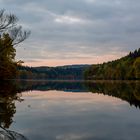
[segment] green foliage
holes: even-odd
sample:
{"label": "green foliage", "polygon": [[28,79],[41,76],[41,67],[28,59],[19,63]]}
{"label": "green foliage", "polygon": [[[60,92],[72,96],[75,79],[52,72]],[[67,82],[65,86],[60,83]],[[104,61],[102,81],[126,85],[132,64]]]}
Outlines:
{"label": "green foliage", "polygon": [[134,70],[136,79],[140,79],[140,57],[138,57],[135,61],[133,65]]}
{"label": "green foliage", "polygon": [[16,68],[16,64],[15,59],[16,51],[12,44],[12,40],[9,35],[10,34],[3,34],[3,35],[0,39],[0,49],[3,48],[0,53],[0,79],[7,79],[15,77],[15,76],[17,72]]}
{"label": "green foliage", "polygon": [[7,14],[6,15],[5,10],[0,10],[0,80],[11,79],[11,78],[15,78],[17,71],[17,65],[21,64],[20,63],[20,60],[19,62],[15,62],[16,48],[15,50],[14,46],[17,45],[22,42],[29,36],[30,32],[31,31],[23,31],[21,26],[19,26],[17,25],[17,21],[18,21],[16,16],[12,14]]}
{"label": "green foliage", "polygon": [[104,80],[102,79],[109,80],[126,80],[124,79],[131,80],[139,80],[140,78],[140,49],[130,52],[129,55],[126,56],[122,58],[111,62],[95,65],[93,65],[85,71],[85,79],[90,80]]}
{"label": "green foliage", "polygon": [[56,79],[63,80],[77,80],[85,78],[83,76],[83,74],[85,70],[85,69],[89,67],[89,65],[79,65],[81,66],[77,65],[75,66],[71,65],[71,66],[54,67],[28,67],[20,66],[18,67],[19,73],[17,77],[17,79],[48,79],[52,80]]}

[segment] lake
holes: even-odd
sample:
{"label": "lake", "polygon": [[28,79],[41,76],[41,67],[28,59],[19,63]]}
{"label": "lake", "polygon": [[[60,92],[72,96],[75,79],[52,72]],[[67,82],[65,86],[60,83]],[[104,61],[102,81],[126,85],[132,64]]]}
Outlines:
{"label": "lake", "polygon": [[0,123],[1,127],[0,132],[0,140],[44,140],[138,140],[140,136],[140,82],[128,81],[90,81],[86,82],[82,81],[23,81],[13,82],[8,81],[0,84]]}

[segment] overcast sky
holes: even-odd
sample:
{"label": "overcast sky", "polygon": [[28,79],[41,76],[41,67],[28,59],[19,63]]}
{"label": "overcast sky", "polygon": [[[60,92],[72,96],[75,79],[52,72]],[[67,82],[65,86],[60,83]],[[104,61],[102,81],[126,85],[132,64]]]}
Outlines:
{"label": "overcast sky", "polygon": [[20,59],[24,61],[26,65],[38,66],[43,65],[54,66],[59,65],[72,64],[101,63],[105,61],[112,60],[119,58],[124,55],[140,47],[140,0],[0,0],[0,9],[5,9],[7,13],[12,13],[16,15],[19,19],[19,23],[26,29],[31,30],[31,36],[17,48],[17,59]]}

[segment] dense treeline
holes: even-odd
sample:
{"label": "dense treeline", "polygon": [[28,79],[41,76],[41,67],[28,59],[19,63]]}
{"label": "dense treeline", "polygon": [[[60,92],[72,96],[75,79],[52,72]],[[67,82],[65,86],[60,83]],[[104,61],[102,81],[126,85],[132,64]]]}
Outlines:
{"label": "dense treeline", "polygon": [[18,74],[17,79],[46,79],[44,80],[48,79],[52,80],[53,79],[66,80],[70,79],[71,80],[81,79],[85,78],[83,76],[85,69],[89,67],[89,65],[70,65],[72,66],[68,66],[52,67],[31,67],[19,66],[18,69],[19,73]]}
{"label": "dense treeline", "polygon": [[130,52],[129,55],[126,56],[120,59],[114,61],[101,64],[93,65],[86,70],[85,73],[85,79],[92,80],[104,80],[102,79],[111,80],[109,79],[116,80],[140,80],[140,47],[139,49],[134,51],[135,52]]}

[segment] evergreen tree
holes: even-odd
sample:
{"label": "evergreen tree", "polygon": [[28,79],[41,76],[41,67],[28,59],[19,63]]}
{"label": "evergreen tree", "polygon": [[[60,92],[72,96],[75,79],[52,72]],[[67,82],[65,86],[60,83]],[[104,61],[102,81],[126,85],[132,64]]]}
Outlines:
{"label": "evergreen tree", "polygon": [[17,65],[18,65],[20,61],[18,62],[15,61],[15,57],[16,53],[15,45],[17,45],[23,41],[29,36],[30,32],[28,31],[23,31],[21,26],[19,26],[17,25],[17,21],[18,21],[16,16],[12,14],[6,14],[4,10],[0,10],[0,80],[6,80],[4,79],[14,78],[17,72]]}
{"label": "evergreen tree", "polygon": [[130,52],[129,55],[126,56],[114,61],[98,65],[93,65],[89,68],[86,70],[85,75],[85,79],[92,80],[100,79],[105,80],[103,79],[112,80],[126,80],[124,79],[133,80],[139,80],[140,78],[140,47],[139,49],[134,51],[135,52]]}

